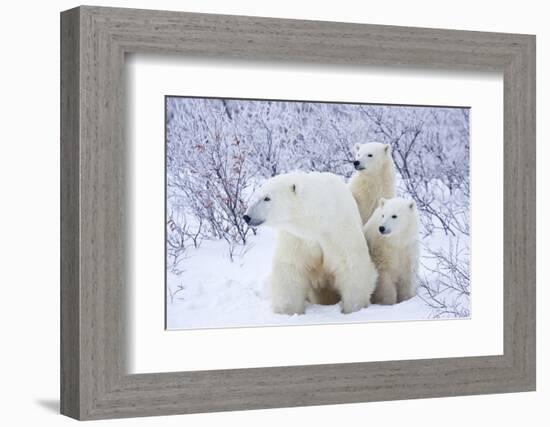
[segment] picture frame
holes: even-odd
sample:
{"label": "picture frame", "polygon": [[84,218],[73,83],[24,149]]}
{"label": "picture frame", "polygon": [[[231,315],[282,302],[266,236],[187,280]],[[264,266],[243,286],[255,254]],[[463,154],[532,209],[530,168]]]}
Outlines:
{"label": "picture frame", "polygon": [[[82,420],[330,404],[527,391],[536,390],[536,319],[535,128],[535,36],[526,35],[264,18],[82,6],[61,13],[61,414]],[[173,54],[206,57],[296,61],[319,64],[329,63],[346,66],[371,65],[502,72],[504,84],[504,258],[503,355],[489,356],[201,371],[136,374],[127,374],[127,280],[128,276],[126,206],[127,160],[125,156],[124,61],[127,53]]]}

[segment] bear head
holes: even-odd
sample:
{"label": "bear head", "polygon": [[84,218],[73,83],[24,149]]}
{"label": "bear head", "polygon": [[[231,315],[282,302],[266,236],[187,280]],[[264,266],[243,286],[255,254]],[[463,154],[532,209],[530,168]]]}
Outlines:
{"label": "bear head", "polygon": [[296,174],[291,173],[276,176],[269,179],[255,192],[243,218],[248,225],[253,226],[267,225],[276,228],[287,229],[296,225],[301,218],[301,193],[303,189],[303,180]]}
{"label": "bear head", "polygon": [[358,171],[363,171],[366,173],[378,173],[388,160],[391,160],[391,145],[378,142],[370,142],[368,143],[358,143],[354,144],[355,159],[353,162],[354,168]]}
{"label": "bear head", "polygon": [[418,221],[416,203],[412,200],[397,197],[390,199],[380,199],[378,208],[373,214],[373,220],[378,233],[383,236],[397,241],[407,242],[413,237],[417,235]]}

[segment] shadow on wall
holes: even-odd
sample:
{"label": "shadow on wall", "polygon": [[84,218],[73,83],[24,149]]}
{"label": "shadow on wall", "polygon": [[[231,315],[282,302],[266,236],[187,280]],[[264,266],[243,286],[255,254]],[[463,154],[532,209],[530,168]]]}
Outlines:
{"label": "shadow on wall", "polygon": [[60,403],[58,399],[39,399],[34,402],[43,408],[51,412],[58,413],[60,412]]}

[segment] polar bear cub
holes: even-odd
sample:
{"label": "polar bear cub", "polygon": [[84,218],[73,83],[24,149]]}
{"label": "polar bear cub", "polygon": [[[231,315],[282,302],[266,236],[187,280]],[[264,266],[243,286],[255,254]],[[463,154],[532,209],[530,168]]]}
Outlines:
{"label": "polar bear cub", "polygon": [[354,312],[368,305],[377,280],[377,273],[369,254],[366,241],[362,232],[362,224],[355,201],[344,182],[335,174],[314,172],[308,173],[299,172],[280,175],[269,179],[256,193],[243,218],[251,226],[267,225],[279,230],[277,245],[272,261],[271,294],[273,312],[292,315],[304,313],[306,299],[316,303],[323,293],[336,293],[341,301],[343,313]]}
{"label": "polar bear cub", "polygon": [[379,274],[376,287],[370,302],[377,304],[394,304],[408,299],[416,295],[415,281],[419,254],[418,231],[418,215],[416,205],[414,201],[401,198],[394,198],[387,200],[382,197],[378,207],[364,227],[365,235],[371,255]]}
{"label": "polar bear cub", "polygon": [[392,157],[390,145],[377,142],[371,142],[367,143],[354,145],[355,157],[354,166],[356,170],[350,181],[349,187],[357,203],[360,212],[362,223],[366,223],[374,211],[380,198],[391,198],[395,196],[395,178],[394,163]]}

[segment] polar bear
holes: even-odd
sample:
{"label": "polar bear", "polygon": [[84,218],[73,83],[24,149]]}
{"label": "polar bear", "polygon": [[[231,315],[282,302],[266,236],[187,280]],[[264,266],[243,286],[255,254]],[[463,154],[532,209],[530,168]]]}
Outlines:
{"label": "polar bear", "polygon": [[304,313],[306,300],[316,303],[341,300],[342,313],[351,313],[369,305],[371,295],[375,288],[377,273],[369,253],[356,203],[343,180],[334,174],[314,172],[307,173],[297,172],[277,176],[270,179],[257,191],[243,218],[251,226],[267,225],[278,230],[277,245],[272,262],[271,289],[272,307],[274,312],[292,315]]}
{"label": "polar bear", "polygon": [[419,254],[418,231],[418,215],[416,205],[414,201],[401,198],[394,198],[387,200],[382,197],[378,207],[364,227],[365,236],[367,240],[370,253],[379,273],[376,287],[370,302],[377,304],[394,304],[408,299],[416,295],[415,281]]}
{"label": "polar bear", "polygon": [[395,174],[390,145],[377,142],[371,142],[362,144],[358,143],[354,145],[355,157],[353,164],[356,170],[350,181],[349,187],[357,203],[361,217],[362,223],[366,223],[374,211],[380,198],[393,198],[395,195]]}

